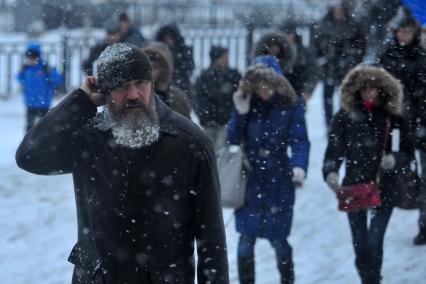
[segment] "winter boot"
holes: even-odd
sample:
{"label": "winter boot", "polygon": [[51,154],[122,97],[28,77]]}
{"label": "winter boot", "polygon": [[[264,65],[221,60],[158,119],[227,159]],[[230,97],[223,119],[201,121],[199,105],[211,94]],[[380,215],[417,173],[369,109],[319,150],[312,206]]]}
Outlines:
{"label": "winter boot", "polygon": [[254,258],[250,257],[239,257],[238,260],[238,269],[240,284],[254,284],[255,282],[255,266]]}
{"label": "winter boot", "polygon": [[380,274],[378,274],[373,272],[369,272],[367,273],[362,273],[361,276],[361,283],[364,284],[380,284],[381,282],[381,278]]}
{"label": "winter boot", "polygon": [[286,260],[278,260],[278,269],[281,275],[281,284],[293,284],[294,282],[294,268],[293,261],[290,259]]}
{"label": "winter boot", "polygon": [[425,245],[426,243],[426,231],[422,231],[424,230],[420,231],[418,235],[414,238],[414,244],[417,245]]}

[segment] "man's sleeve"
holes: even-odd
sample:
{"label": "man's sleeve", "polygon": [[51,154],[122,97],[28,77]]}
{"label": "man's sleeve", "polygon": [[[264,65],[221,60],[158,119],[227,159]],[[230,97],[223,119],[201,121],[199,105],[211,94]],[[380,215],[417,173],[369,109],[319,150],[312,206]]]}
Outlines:
{"label": "man's sleeve", "polygon": [[69,95],[57,106],[49,111],[25,136],[16,153],[16,161],[19,167],[29,172],[42,175],[70,173],[72,169],[72,133],[77,130],[96,114],[96,107],[82,90],[77,89]]}
{"label": "man's sleeve", "polygon": [[229,283],[228,266],[226,240],[222,212],[220,201],[220,188],[215,158],[212,145],[209,141],[206,141],[207,147],[204,146],[202,150],[197,154],[198,163],[196,179],[195,202],[195,234],[197,245],[198,262],[197,269],[198,283]]}

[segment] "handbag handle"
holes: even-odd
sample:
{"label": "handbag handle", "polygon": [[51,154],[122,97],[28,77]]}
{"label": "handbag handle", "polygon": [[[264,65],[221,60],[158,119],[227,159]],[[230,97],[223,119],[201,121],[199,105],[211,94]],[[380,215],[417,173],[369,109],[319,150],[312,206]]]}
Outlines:
{"label": "handbag handle", "polygon": [[[386,118],[385,133],[383,146],[382,151],[381,160],[385,154],[386,150],[387,143],[391,125],[390,115],[388,114]],[[377,172],[376,180],[377,184],[379,184],[382,171],[379,162],[379,166]]]}

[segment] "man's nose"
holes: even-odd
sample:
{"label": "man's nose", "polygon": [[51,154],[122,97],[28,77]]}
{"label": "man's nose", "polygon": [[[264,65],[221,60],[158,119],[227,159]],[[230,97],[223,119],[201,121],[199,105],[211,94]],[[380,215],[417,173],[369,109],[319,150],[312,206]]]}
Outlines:
{"label": "man's nose", "polygon": [[131,84],[127,92],[127,99],[129,100],[133,100],[140,99],[140,93],[138,88],[133,84]]}

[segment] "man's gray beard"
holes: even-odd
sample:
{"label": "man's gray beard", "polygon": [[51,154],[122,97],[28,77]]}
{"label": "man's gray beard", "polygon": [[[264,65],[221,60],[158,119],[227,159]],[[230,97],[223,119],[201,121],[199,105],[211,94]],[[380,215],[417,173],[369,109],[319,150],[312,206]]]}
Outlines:
{"label": "man's gray beard", "polygon": [[143,107],[131,110],[117,111],[111,103],[108,103],[103,113],[102,119],[95,125],[98,129],[103,130],[111,129],[116,144],[131,148],[139,148],[150,145],[159,140],[160,134],[160,127],[158,119],[158,115],[155,108],[155,102],[153,97],[150,104],[147,108],[143,108]]}

